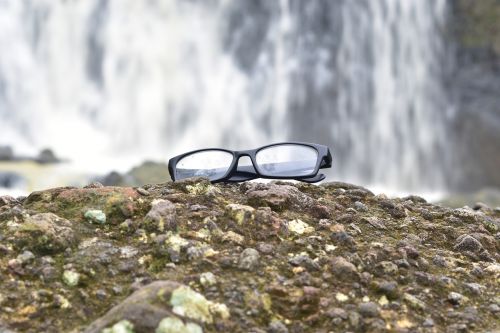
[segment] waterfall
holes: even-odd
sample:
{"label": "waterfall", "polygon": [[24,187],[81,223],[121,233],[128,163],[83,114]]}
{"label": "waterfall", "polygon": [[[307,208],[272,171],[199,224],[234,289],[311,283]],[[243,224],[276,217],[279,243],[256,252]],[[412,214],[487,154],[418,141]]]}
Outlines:
{"label": "waterfall", "polygon": [[446,187],[446,123],[450,110],[442,84],[440,67],[446,56],[440,33],[447,14],[446,0],[307,1],[293,0],[265,1],[96,0],[74,1],[52,0],[0,0],[0,125],[0,144],[12,145],[19,152],[30,154],[45,146],[89,169],[125,169],[145,158],[163,160],[186,150],[212,146],[244,149],[282,140],[303,140],[330,145],[334,155],[332,178],[367,184],[381,184],[403,190],[442,189]]}

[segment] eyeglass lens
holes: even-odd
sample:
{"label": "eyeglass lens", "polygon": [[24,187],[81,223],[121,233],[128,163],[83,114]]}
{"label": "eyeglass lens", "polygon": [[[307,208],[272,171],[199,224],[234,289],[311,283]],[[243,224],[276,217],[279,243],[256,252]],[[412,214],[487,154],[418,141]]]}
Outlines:
{"label": "eyeglass lens", "polygon": [[198,176],[201,177],[207,177],[211,180],[219,179],[226,174],[230,167],[233,160],[233,155],[227,152],[216,150],[208,150],[210,151],[197,152],[184,157],[177,162],[176,167],[176,179],[181,179]]}
{"label": "eyeglass lens", "polygon": [[260,173],[267,176],[272,176],[293,177],[309,175],[313,172],[317,163],[318,153],[314,148],[308,146],[291,144],[285,144],[283,145],[278,145],[265,148],[257,152],[256,157],[256,162]]}

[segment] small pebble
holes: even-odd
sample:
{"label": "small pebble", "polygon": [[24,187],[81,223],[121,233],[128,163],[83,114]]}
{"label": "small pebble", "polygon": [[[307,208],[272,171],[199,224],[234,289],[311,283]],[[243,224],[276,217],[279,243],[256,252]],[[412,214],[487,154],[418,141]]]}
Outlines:
{"label": "small pebble", "polygon": [[424,322],[422,324],[423,327],[433,327],[435,324],[433,319],[431,318],[426,318]]}
{"label": "small pebble", "polygon": [[459,293],[455,292],[450,292],[448,295],[447,300],[451,303],[455,305],[459,305],[464,300],[464,296]]}
{"label": "small pebble", "polygon": [[280,321],[278,320],[273,320],[269,325],[268,329],[268,333],[288,333],[289,331],[287,327]]}
{"label": "small pebble", "polygon": [[215,275],[211,272],[205,272],[201,274],[200,275],[200,283],[205,287],[211,286],[216,284],[216,279]]}
{"label": "small pebble", "polygon": [[25,265],[31,262],[35,259],[35,257],[33,253],[29,251],[24,251],[23,253],[17,256],[17,260],[19,260],[21,264]]}
{"label": "small pebble", "polygon": [[379,309],[377,304],[373,302],[368,302],[364,303],[361,303],[358,307],[358,312],[364,317],[375,317],[379,315]]}
{"label": "small pebble", "polygon": [[252,248],[247,248],[240,254],[239,263],[238,267],[243,270],[247,270],[250,271],[254,269],[258,266],[259,262],[260,255],[258,251]]}
{"label": "small pebble", "polygon": [[106,215],[100,210],[89,210],[85,212],[84,216],[87,220],[91,222],[91,223],[104,224],[106,223]]}
{"label": "small pebble", "polygon": [[69,270],[65,270],[63,274],[63,282],[67,285],[71,287],[78,285],[80,277],[80,274],[74,271]]}
{"label": "small pebble", "polygon": [[360,212],[364,212],[368,211],[368,207],[363,203],[359,201],[356,201],[354,204],[355,209]]}
{"label": "small pebble", "polygon": [[138,187],[136,190],[138,193],[144,196],[149,196],[150,194],[150,192],[141,187]]}

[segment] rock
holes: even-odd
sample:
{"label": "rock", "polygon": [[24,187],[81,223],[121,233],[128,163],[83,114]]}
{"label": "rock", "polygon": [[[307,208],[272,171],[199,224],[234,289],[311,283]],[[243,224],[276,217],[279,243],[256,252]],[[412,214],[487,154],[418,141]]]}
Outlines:
{"label": "rock", "polygon": [[186,247],[189,245],[189,241],[185,239],[177,234],[174,234],[170,233],[164,242],[166,246],[172,249],[177,252],[181,252],[181,248]]}
{"label": "rock", "polygon": [[426,318],[424,322],[422,324],[423,327],[434,327],[435,324],[433,319],[431,318]]}
{"label": "rock", "polygon": [[217,282],[215,275],[211,272],[207,272],[200,274],[200,278],[199,280],[201,285],[205,286],[203,287],[208,287],[216,284]]}
{"label": "rock", "polygon": [[30,251],[24,251],[23,253],[17,256],[17,261],[18,259],[20,263],[24,265],[27,264],[31,263],[35,258],[34,254]]}
{"label": "rock", "polygon": [[63,280],[65,284],[71,287],[77,286],[79,282],[80,278],[80,274],[74,271],[69,270],[65,270],[63,274]]}
{"label": "rock", "polygon": [[332,272],[334,273],[337,278],[344,280],[351,280],[358,277],[358,275],[357,268],[351,263],[344,258],[339,256],[333,258],[330,263]]}
{"label": "rock", "polygon": [[478,215],[477,214],[477,213],[472,210],[465,208],[459,208],[454,210],[453,211],[453,215],[460,219],[464,222],[475,222]]}
{"label": "rock", "polygon": [[177,317],[167,317],[162,319],[159,324],[154,333],[203,333],[202,328],[198,324],[189,322],[185,323]]}
{"label": "rock", "polygon": [[335,297],[337,301],[341,302],[345,302],[349,300],[349,297],[346,295],[340,292],[336,293]]}
{"label": "rock", "polygon": [[176,314],[187,317],[191,319],[197,320],[201,322],[212,323],[213,319],[212,315],[210,312],[210,302],[207,301],[204,296],[192,290],[190,287],[181,286],[173,290],[170,300],[170,303],[173,307],[172,311]]}
{"label": "rock", "polygon": [[280,210],[287,208],[308,208],[313,206],[313,199],[301,192],[294,186],[287,185],[265,184],[265,185],[250,189],[246,194],[248,199],[251,204],[260,206],[267,205],[275,209]]}
{"label": "rock", "polygon": [[273,245],[268,243],[261,243],[257,244],[257,250],[262,253],[265,254],[272,254],[274,250],[275,249]]}
{"label": "rock", "polygon": [[293,257],[288,261],[291,265],[295,266],[299,266],[304,268],[309,271],[318,271],[322,268],[321,267],[318,263],[313,260],[307,255],[300,255]]}
{"label": "rock", "polygon": [[229,232],[224,233],[222,237],[222,241],[229,242],[234,244],[243,245],[245,241],[245,238],[241,235],[237,233],[232,231],[227,231]]}
{"label": "rock", "polygon": [[237,204],[228,204],[226,207],[226,212],[229,217],[236,221],[236,223],[240,225],[244,223],[248,223],[254,219],[254,213],[255,209],[253,207],[245,205]]}
{"label": "rock", "polygon": [[87,210],[84,215],[84,216],[89,222],[97,224],[105,224],[106,222],[106,217],[105,213],[100,210]]}
{"label": "rock", "polygon": [[101,333],[134,333],[134,328],[133,324],[126,320],[121,320],[109,328],[105,328]]}
{"label": "rock", "polygon": [[251,271],[255,269],[259,265],[259,261],[260,255],[258,251],[252,248],[247,248],[240,254],[239,263],[239,268],[243,270]]}
{"label": "rock", "polygon": [[116,171],[113,171],[104,176],[99,178],[99,182],[106,186],[124,186],[129,185],[134,182],[133,181],[128,175],[123,175]]}
{"label": "rock", "polygon": [[403,299],[409,303],[409,305],[415,309],[424,310],[426,309],[426,304],[422,301],[416,297],[410,294],[406,293],[403,294]]}
{"label": "rock", "polygon": [[138,193],[144,196],[149,196],[150,194],[150,192],[141,187],[139,187],[136,189]]}
{"label": "rock", "polygon": [[113,225],[121,223],[127,218],[131,217],[137,213],[143,214],[146,204],[142,204],[139,200],[140,196],[134,189],[130,188],[113,187],[93,188],[67,188],[57,188],[44,191],[37,191],[30,194],[23,203],[24,208],[39,212],[57,212],[58,215],[72,221],[80,221],[84,219],[84,213],[89,210],[101,210],[106,216],[106,223]]}
{"label": "rock", "polygon": [[[206,180],[189,180],[179,183],[168,183],[146,186],[149,195],[143,196],[134,188],[103,187],[61,188],[35,192],[24,200],[5,200],[0,209],[0,321],[3,326],[21,331],[66,332],[128,330],[126,320],[136,333],[161,331],[248,332],[259,333],[285,329],[291,332],[351,332],[391,330],[405,332],[423,330],[440,332],[454,329],[487,332],[495,328],[499,301],[495,294],[499,275],[498,232],[488,226],[498,222],[500,215],[490,208],[476,211],[476,220],[465,223],[448,208],[428,203],[374,196],[360,189],[282,183],[211,184]],[[167,211],[175,215],[175,230],[159,231],[159,223],[145,216],[152,210],[152,202],[166,199],[170,202]],[[251,191],[267,191],[277,186],[288,195],[283,206],[271,206],[264,198],[248,200],[245,193]],[[106,216],[106,224],[101,228],[86,222],[83,214],[90,209],[101,210]],[[468,236],[482,245],[478,251],[454,249]],[[361,216],[383,220],[386,229],[375,228],[369,223],[360,222]],[[390,213],[400,204],[408,216],[399,220]],[[319,206],[326,207],[330,215],[327,220],[313,212]],[[45,244],[57,244],[57,249],[42,250],[35,247],[43,240]],[[303,221],[302,228],[289,230],[289,221]],[[362,213],[355,209],[355,202],[362,202],[368,209]],[[310,206],[299,201],[302,194],[312,200]],[[458,304],[451,292],[463,295]],[[279,186],[291,186],[297,190],[288,190]],[[425,321],[434,318],[432,326]]]}
{"label": "rock", "polygon": [[375,228],[378,229],[382,229],[382,230],[386,229],[386,227],[384,221],[376,217],[364,217],[360,219],[362,220],[361,221],[369,224]]}
{"label": "rock", "polygon": [[267,332],[270,333],[288,333],[289,331],[288,329],[281,321],[277,320],[273,320],[269,325]]}
{"label": "rock", "polygon": [[398,266],[395,264],[389,261],[381,261],[376,265],[376,269],[384,274],[389,275],[393,275],[397,273],[398,271]]}
{"label": "rock", "polygon": [[9,146],[0,146],[0,161],[9,161],[14,159],[14,154],[13,149]]}
{"label": "rock", "polygon": [[484,270],[485,272],[496,275],[500,274],[500,264],[494,263],[495,264],[488,265]]}
{"label": "rock", "polygon": [[358,312],[364,317],[369,317],[367,318],[376,317],[379,315],[379,311],[378,306],[376,303],[372,302],[368,302],[364,303],[361,303],[358,307]]}
{"label": "rock", "polygon": [[455,250],[463,252],[466,251],[477,252],[481,250],[483,248],[480,242],[473,237],[469,235],[466,235],[462,236],[457,239],[457,243],[454,247]]}
{"label": "rock", "polygon": [[448,267],[449,265],[448,261],[443,257],[438,255],[435,255],[432,260],[434,264],[440,267]]}
{"label": "rock", "polygon": [[0,207],[13,205],[14,204],[17,202],[17,199],[13,198],[14,197],[7,195],[3,195],[5,196],[0,196]]}
{"label": "rock", "polygon": [[355,209],[360,212],[366,212],[368,211],[368,207],[364,204],[362,202],[356,201],[354,204]]}
{"label": "rock", "polygon": [[160,199],[158,199],[153,201],[151,205],[151,210],[147,214],[145,218],[145,222],[147,227],[152,231],[157,231],[161,232],[171,230],[175,230],[177,226],[177,222],[176,209],[175,205],[171,201]]}
{"label": "rock", "polygon": [[310,226],[306,223],[300,220],[301,219],[297,219],[288,222],[288,230],[295,234],[299,235],[306,234],[313,232],[314,232],[314,228]]}
{"label": "rock", "polygon": [[496,304],[493,303],[488,306],[488,310],[492,313],[496,314],[500,312],[500,306]]}
{"label": "rock", "polygon": [[42,213],[27,217],[26,217],[24,222],[15,233],[18,245],[29,249],[40,254],[54,253],[62,251],[74,244],[76,240],[75,237],[71,222],[52,213]]}
{"label": "rock", "polygon": [[133,324],[135,333],[148,332],[153,332],[158,326],[162,319],[173,315],[169,301],[170,297],[175,290],[182,286],[179,283],[171,281],[156,281],[139,289],[120,303],[109,310],[105,315],[91,323],[84,331],[86,333],[100,333],[104,329],[111,326],[115,323],[122,320],[126,320]]}
{"label": "rock", "polygon": [[481,285],[477,283],[465,283],[464,285],[472,294],[476,295],[480,295],[482,291],[483,288],[484,290],[484,286]]}
{"label": "rock", "polygon": [[394,282],[383,281],[377,285],[377,288],[379,292],[387,296],[388,298],[393,300],[398,298],[399,294],[398,287],[398,283]]}
{"label": "rock", "polygon": [[465,299],[465,297],[459,293],[455,292],[450,292],[448,295],[447,300],[454,305],[458,305],[462,303]]}
{"label": "rock", "polygon": [[52,150],[50,149],[43,149],[39,154],[36,160],[37,162],[42,164],[59,163],[60,161],[60,159],[56,157],[56,156]]}

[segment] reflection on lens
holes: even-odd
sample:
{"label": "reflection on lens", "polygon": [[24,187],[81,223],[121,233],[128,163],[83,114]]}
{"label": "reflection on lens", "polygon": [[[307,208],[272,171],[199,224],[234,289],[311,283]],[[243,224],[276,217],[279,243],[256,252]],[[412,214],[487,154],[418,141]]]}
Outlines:
{"label": "reflection on lens", "polygon": [[304,176],[312,174],[317,163],[318,153],[314,148],[308,146],[291,144],[285,144],[261,149],[256,155],[256,162],[260,173],[267,176],[272,176],[293,177]]}
{"label": "reflection on lens", "polygon": [[215,180],[220,178],[226,174],[233,160],[233,155],[227,152],[216,150],[208,150],[210,151],[205,151],[194,153],[184,157],[177,162],[176,167],[176,180],[192,177],[207,177],[211,180]]}

